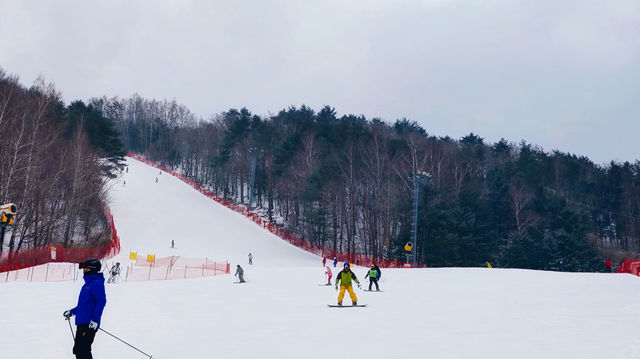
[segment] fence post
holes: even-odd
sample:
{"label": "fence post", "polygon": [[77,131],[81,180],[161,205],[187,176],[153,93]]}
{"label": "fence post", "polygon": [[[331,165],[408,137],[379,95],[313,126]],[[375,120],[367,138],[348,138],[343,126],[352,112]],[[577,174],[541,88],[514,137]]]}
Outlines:
{"label": "fence post", "polygon": [[187,269],[188,267],[185,263],[185,269],[183,270],[185,270],[184,274],[184,278],[182,279],[186,278],[187,273]]}
{"label": "fence post", "polygon": [[152,267],[150,264],[149,269],[148,280],[150,280],[150,276]]}
{"label": "fence post", "polygon": [[204,277],[204,270],[205,266],[203,263],[202,268],[202,272],[201,277]]}
{"label": "fence post", "polygon": [[49,268],[49,264],[51,263],[47,263],[47,267],[45,277],[45,282],[47,282],[48,278]]}

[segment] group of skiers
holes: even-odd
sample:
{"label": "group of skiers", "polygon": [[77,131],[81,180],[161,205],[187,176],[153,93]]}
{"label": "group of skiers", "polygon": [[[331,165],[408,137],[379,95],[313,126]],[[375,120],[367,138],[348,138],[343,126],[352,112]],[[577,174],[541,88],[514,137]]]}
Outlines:
{"label": "group of skiers", "polygon": [[[246,282],[244,278],[244,270],[238,263],[235,274],[234,276],[238,277],[239,281],[239,283],[246,283]],[[249,265],[252,265],[253,263],[253,257],[252,253],[249,253],[248,256],[248,261]]]}
{"label": "group of skiers", "polygon": [[[356,275],[351,269],[351,265],[349,262],[345,262],[341,271],[337,275],[335,281],[335,289],[339,290],[338,299],[338,305],[342,306],[343,299],[345,294],[345,291],[349,293],[353,306],[357,306],[357,297],[352,287],[352,281],[356,283],[360,289],[361,285]],[[368,290],[372,292],[372,287],[375,283],[376,291],[380,291],[378,281],[381,276],[381,270],[376,264],[372,264],[364,278],[369,278],[369,285]],[[327,285],[331,285],[332,271],[330,266],[325,266],[326,270],[325,273],[328,279]],[[326,265],[326,258],[323,258],[323,265]]]}
{"label": "group of skiers", "polygon": [[[100,272],[102,265],[98,259],[91,258],[79,263],[79,268],[83,270],[83,276],[84,284],[80,292],[77,304],[74,308],[64,311],[63,316],[68,320],[75,315],[76,333],[74,339],[73,353],[77,359],[92,359],[91,346],[97,332],[100,328],[101,317],[106,304],[105,281],[104,275]],[[354,281],[360,289],[361,285],[356,275],[351,270],[350,262],[345,262],[343,268],[337,275],[335,281],[335,289],[339,291],[337,304],[341,306],[346,292],[348,292],[354,306],[357,306],[357,297],[352,287]],[[379,290],[378,281],[381,276],[381,270],[377,265],[373,264],[365,277],[370,279],[369,288],[370,292],[374,283],[378,292]],[[118,261],[109,271],[110,276],[107,282],[112,284],[119,277],[121,268]],[[239,278],[239,283],[245,283],[244,270],[238,263],[235,275]],[[326,273],[328,277],[328,285],[331,285],[332,274],[330,266],[326,266]],[[249,263],[252,264],[252,256],[250,252],[249,257]],[[326,262],[326,258],[323,258],[323,266]]]}

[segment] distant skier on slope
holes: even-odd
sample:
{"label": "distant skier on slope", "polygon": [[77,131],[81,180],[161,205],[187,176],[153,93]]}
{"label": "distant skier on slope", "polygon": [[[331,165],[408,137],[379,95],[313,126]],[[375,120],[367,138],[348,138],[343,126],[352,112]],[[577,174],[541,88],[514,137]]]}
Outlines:
{"label": "distant skier on slope", "polygon": [[98,259],[90,258],[79,264],[84,273],[84,284],[79,294],[78,305],[74,308],[64,312],[63,316],[68,319],[75,314],[75,323],[77,327],[73,352],[78,359],[92,358],[91,347],[96,333],[100,325],[101,316],[106,303],[106,297],[103,274],[98,272],[101,268],[101,264]]}
{"label": "distant skier on slope", "polygon": [[254,264],[253,263],[253,256],[250,252],[248,255],[248,260],[250,265]]}
{"label": "distant skier on slope", "polygon": [[243,268],[239,265],[237,265],[237,269],[235,275],[236,276],[239,278],[239,282],[241,283],[245,283],[244,276],[244,272]]}
{"label": "distant skier on slope", "polygon": [[373,290],[372,289],[372,284],[375,284],[376,288],[376,291],[379,291],[378,278],[378,272],[375,268],[375,265],[372,264],[370,269],[365,277],[365,280],[368,276],[370,281],[369,286],[369,291]]}
{"label": "distant skier on slope", "polygon": [[322,263],[324,268],[326,265],[326,257],[323,257]]}
{"label": "distant skier on slope", "polygon": [[357,305],[357,297],[353,290],[352,285],[352,280],[356,282],[359,288],[361,287],[360,283],[355,274],[351,271],[349,262],[345,262],[344,265],[343,270],[338,273],[336,277],[335,287],[338,291],[338,285],[340,282],[340,291],[338,297],[338,305],[342,307],[342,303],[344,296],[345,290],[349,292],[350,297],[352,301],[352,305],[355,306]]}
{"label": "distant skier on slope", "polygon": [[334,269],[337,265],[337,261],[338,262],[336,257],[334,257],[333,263]]}
{"label": "distant skier on slope", "polygon": [[328,281],[327,284],[330,285],[331,285],[332,271],[330,268],[330,266],[327,266],[326,269],[325,273],[328,277]]}
{"label": "distant skier on slope", "polygon": [[120,263],[118,262],[111,268],[110,272],[110,276],[108,280],[107,279],[107,283],[115,283],[119,275],[121,270]]}

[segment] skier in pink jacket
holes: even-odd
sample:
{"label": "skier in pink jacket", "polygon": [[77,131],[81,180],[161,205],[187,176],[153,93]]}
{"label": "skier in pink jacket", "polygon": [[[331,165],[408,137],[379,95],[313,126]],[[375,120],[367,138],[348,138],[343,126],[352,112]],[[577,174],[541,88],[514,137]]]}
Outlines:
{"label": "skier in pink jacket", "polygon": [[330,268],[330,266],[326,266],[328,267],[324,267],[326,268],[326,272],[325,273],[328,277],[328,283],[326,284],[331,285],[332,272]]}

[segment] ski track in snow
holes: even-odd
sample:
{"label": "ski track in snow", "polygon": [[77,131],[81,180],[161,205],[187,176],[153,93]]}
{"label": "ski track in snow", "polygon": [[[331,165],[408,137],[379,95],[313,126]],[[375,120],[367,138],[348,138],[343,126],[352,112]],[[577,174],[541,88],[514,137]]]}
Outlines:
{"label": "ski track in snow", "polygon": [[[333,286],[321,286],[326,280],[320,258],[292,246],[240,215],[203,196],[185,184],[167,174],[129,158],[129,171],[113,183],[111,208],[122,245],[122,253],[107,263],[128,263],[129,248],[141,255],[203,257],[231,262],[231,275],[182,280],[119,283],[107,286],[107,303],[102,320],[102,327],[158,359],[195,358],[332,358],[339,356],[354,358],[640,358],[640,343],[636,323],[640,321],[640,279],[627,274],[567,273],[493,268],[384,269],[380,285],[382,293],[370,293],[355,289],[359,304],[368,304],[366,308],[342,309],[328,308],[326,304],[335,304],[337,295]],[[71,358],[72,338],[61,312],[75,306],[82,281],[57,283],[0,283],[0,358]],[[141,354],[103,333],[98,333],[93,346],[94,358],[145,358]],[[235,264],[243,265],[248,284],[234,284]],[[355,267],[354,272],[363,280],[367,268]],[[248,265],[247,254],[254,254],[254,265]],[[172,238],[176,244],[176,249],[169,248]],[[352,303],[346,293],[344,305]],[[363,288],[368,287],[368,281],[362,280]]]}

